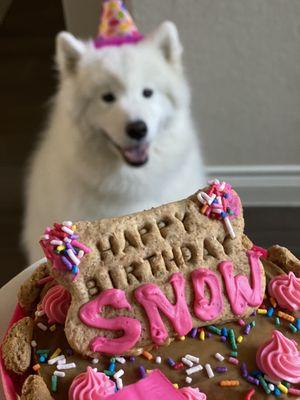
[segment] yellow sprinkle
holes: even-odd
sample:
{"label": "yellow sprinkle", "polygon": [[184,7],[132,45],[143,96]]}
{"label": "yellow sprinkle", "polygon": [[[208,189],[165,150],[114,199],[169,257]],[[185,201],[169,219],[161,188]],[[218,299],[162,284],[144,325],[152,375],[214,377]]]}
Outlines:
{"label": "yellow sprinkle", "polygon": [[277,306],[277,304],[274,298],[270,297],[270,302],[273,308],[276,308]]}
{"label": "yellow sprinkle", "polygon": [[205,331],[203,330],[201,330],[200,335],[200,340],[204,341],[205,339]]}
{"label": "yellow sprinkle", "polygon": [[60,251],[66,250],[65,249],[66,247],[62,245],[58,245],[60,246],[57,246],[57,250]]}
{"label": "yellow sprinkle", "polygon": [[241,383],[237,380],[223,380],[219,382],[219,385],[223,387],[239,386],[240,384]]}
{"label": "yellow sprinkle", "polygon": [[142,354],[146,359],[151,360],[153,359],[153,355],[147,351],[144,351]]}
{"label": "yellow sprinkle", "polygon": [[201,209],[201,213],[204,214],[205,214],[206,211],[208,207],[208,205],[203,205],[203,207]]}
{"label": "yellow sprinkle", "polygon": [[285,394],[289,393],[288,392],[288,388],[281,383],[277,385],[277,387],[279,390]]}
{"label": "yellow sprinkle", "polygon": [[281,318],[282,318],[288,321],[293,322],[295,321],[295,318],[289,314],[285,313],[281,311],[278,311],[277,315]]}
{"label": "yellow sprinkle", "polygon": [[76,231],[77,227],[76,225],[72,225],[71,229],[74,231]]}
{"label": "yellow sprinkle", "polygon": [[258,309],[257,312],[258,314],[265,315],[267,314],[267,309]]}
{"label": "yellow sprinkle", "polygon": [[241,334],[239,337],[238,335],[237,342],[240,343],[243,341],[244,338]]}
{"label": "yellow sprinkle", "polygon": [[60,348],[57,348],[50,358],[51,359],[55,358],[55,357],[59,356],[62,351]]}
{"label": "yellow sprinkle", "polygon": [[179,387],[180,386],[176,383],[173,384],[173,385],[175,389],[178,389]]}
{"label": "yellow sprinkle", "polygon": [[187,338],[184,336],[180,336],[179,339],[181,341],[183,341]]}
{"label": "yellow sprinkle", "polygon": [[153,371],[150,369],[148,369],[146,370],[147,374],[151,373]]}
{"label": "yellow sprinkle", "polygon": [[56,325],[55,324],[51,326],[50,326],[49,330],[52,332],[54,332],[56,329]]}

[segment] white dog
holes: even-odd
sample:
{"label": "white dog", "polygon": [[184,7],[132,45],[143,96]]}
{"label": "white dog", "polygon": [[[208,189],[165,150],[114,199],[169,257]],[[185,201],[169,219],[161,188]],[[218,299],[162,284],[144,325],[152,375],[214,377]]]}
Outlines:
{"label": "white dog", "polygon": [[182,48],[175,25],[166,21],[154,33],[135,45],[112,46],[96,49],[91,42],[82,42],[64,31],[57,36],[57,62],[60,74],[60,87],[55,99],[48,127],[44,133],[33,157],[26,189],[26,209],[23,239],[30,262],[41,257],[38,241],[46,226],[56,221],[105,218],[134,212],[184,197],[192,193],[204,184],[204,171],[199,144],[190,115],[190,91],[182,70]]}

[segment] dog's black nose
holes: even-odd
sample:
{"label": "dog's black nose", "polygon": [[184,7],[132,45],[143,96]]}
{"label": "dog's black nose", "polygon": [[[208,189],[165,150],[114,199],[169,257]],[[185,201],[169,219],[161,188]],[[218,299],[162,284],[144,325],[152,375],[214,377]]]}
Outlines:
{"label": "dog's black nose", "polygon": [[126,132],[130,138],[137,140],[139,140],[143,139],[146,135],[148,131],[148,130],[147,126],[145,122],[141,120],[137,120],[128,124],[126,128]]}

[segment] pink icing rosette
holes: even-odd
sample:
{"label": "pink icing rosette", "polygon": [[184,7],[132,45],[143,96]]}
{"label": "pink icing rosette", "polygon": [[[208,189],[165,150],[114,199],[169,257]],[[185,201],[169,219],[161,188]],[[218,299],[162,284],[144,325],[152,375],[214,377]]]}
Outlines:
{"label": "pink icing rosette", "polygon": [[292,383],[300,383],[300,354],[297,348],[297,342],[289,339],[283,335],[280,331],[274,330],[272,336],[271,340],[268,341],[260,346],[256,355],[256,361],[259,368],[272,379],[277,380],[285,380]]}
{"label": "pink icing rosette", "polygon": [[300,311],[300,278],[297,278],[293,272],[289,272],[289,275],[284,274],[276,276],[269,282],[268,289],[270,296],[274,298],[278,302],[279,306],[286,309],[290,311]]}
{"label": "pink icing rosette", "polygon": [[63,286],[59,285],[55,285],[48,290],[42,301],[42,308],[47,316],[49,323],[57,323],[64,324],[71,301],[71,295]]}
{"label": "pink icing rosette", "polygon": [[94,371],[91,367],[87,367],[87,371],[75,377],[69,389],[69,400],[103,400],[108,396],[115,393],[115,385],[104,373]]}
{"label": "pink icing rosette", "polygon": [[187,400],[206,400],[207,397],[206,396],[204,393],[200,392],[198,388],[184,387],[180,389],[180,392],[185,396]]}

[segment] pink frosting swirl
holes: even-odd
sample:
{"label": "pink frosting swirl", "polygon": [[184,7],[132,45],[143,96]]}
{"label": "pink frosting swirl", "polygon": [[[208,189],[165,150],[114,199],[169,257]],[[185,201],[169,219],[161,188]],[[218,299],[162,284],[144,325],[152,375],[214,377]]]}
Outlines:
{"label": "pink frosting swirl", "polygon": [[290,311],[300,311],[300,279],[295,276],[293,272],[289,272],[289,275],[284,274],[276,276],[269,282],[268,289],[270,296],[274,298],[278,302],[279,306],[286,309]]}
{"label": "pink frosting swirl", "polygon": [[180,389],[181,394],[183,394],[186,398],[188,400],[206,400],[207,397],[206,396],[204,393],[200,392],[198,388],[184,387]]}
{"label": "pink frosting swirl", "polygon": [[115,385],[104,373],[94,371],[91,367],[87,367],[87,371],[75,377],[69,389],[69,395],[68,393],[69,400],[103,400],[108,396],[115,393]]}
{"label": "pink frosting swirl", "polygon": [[71,295],[63,286],[59,285],[55,285],[50,288],[47,292],[42,301],[42,308],[47,316],[49,323],[57,323],[64,324],[71,301]]}
{"label": "pink frosting swirl", "polygon": [[260,346],[256,355],[256,361],[259,368],[272,379],[277,380],[285,380],[292,383],[300,383],[300,353],[297,348],[297,342],[286,337],[280,332],[274,329],[271,340],[268,341]]}

